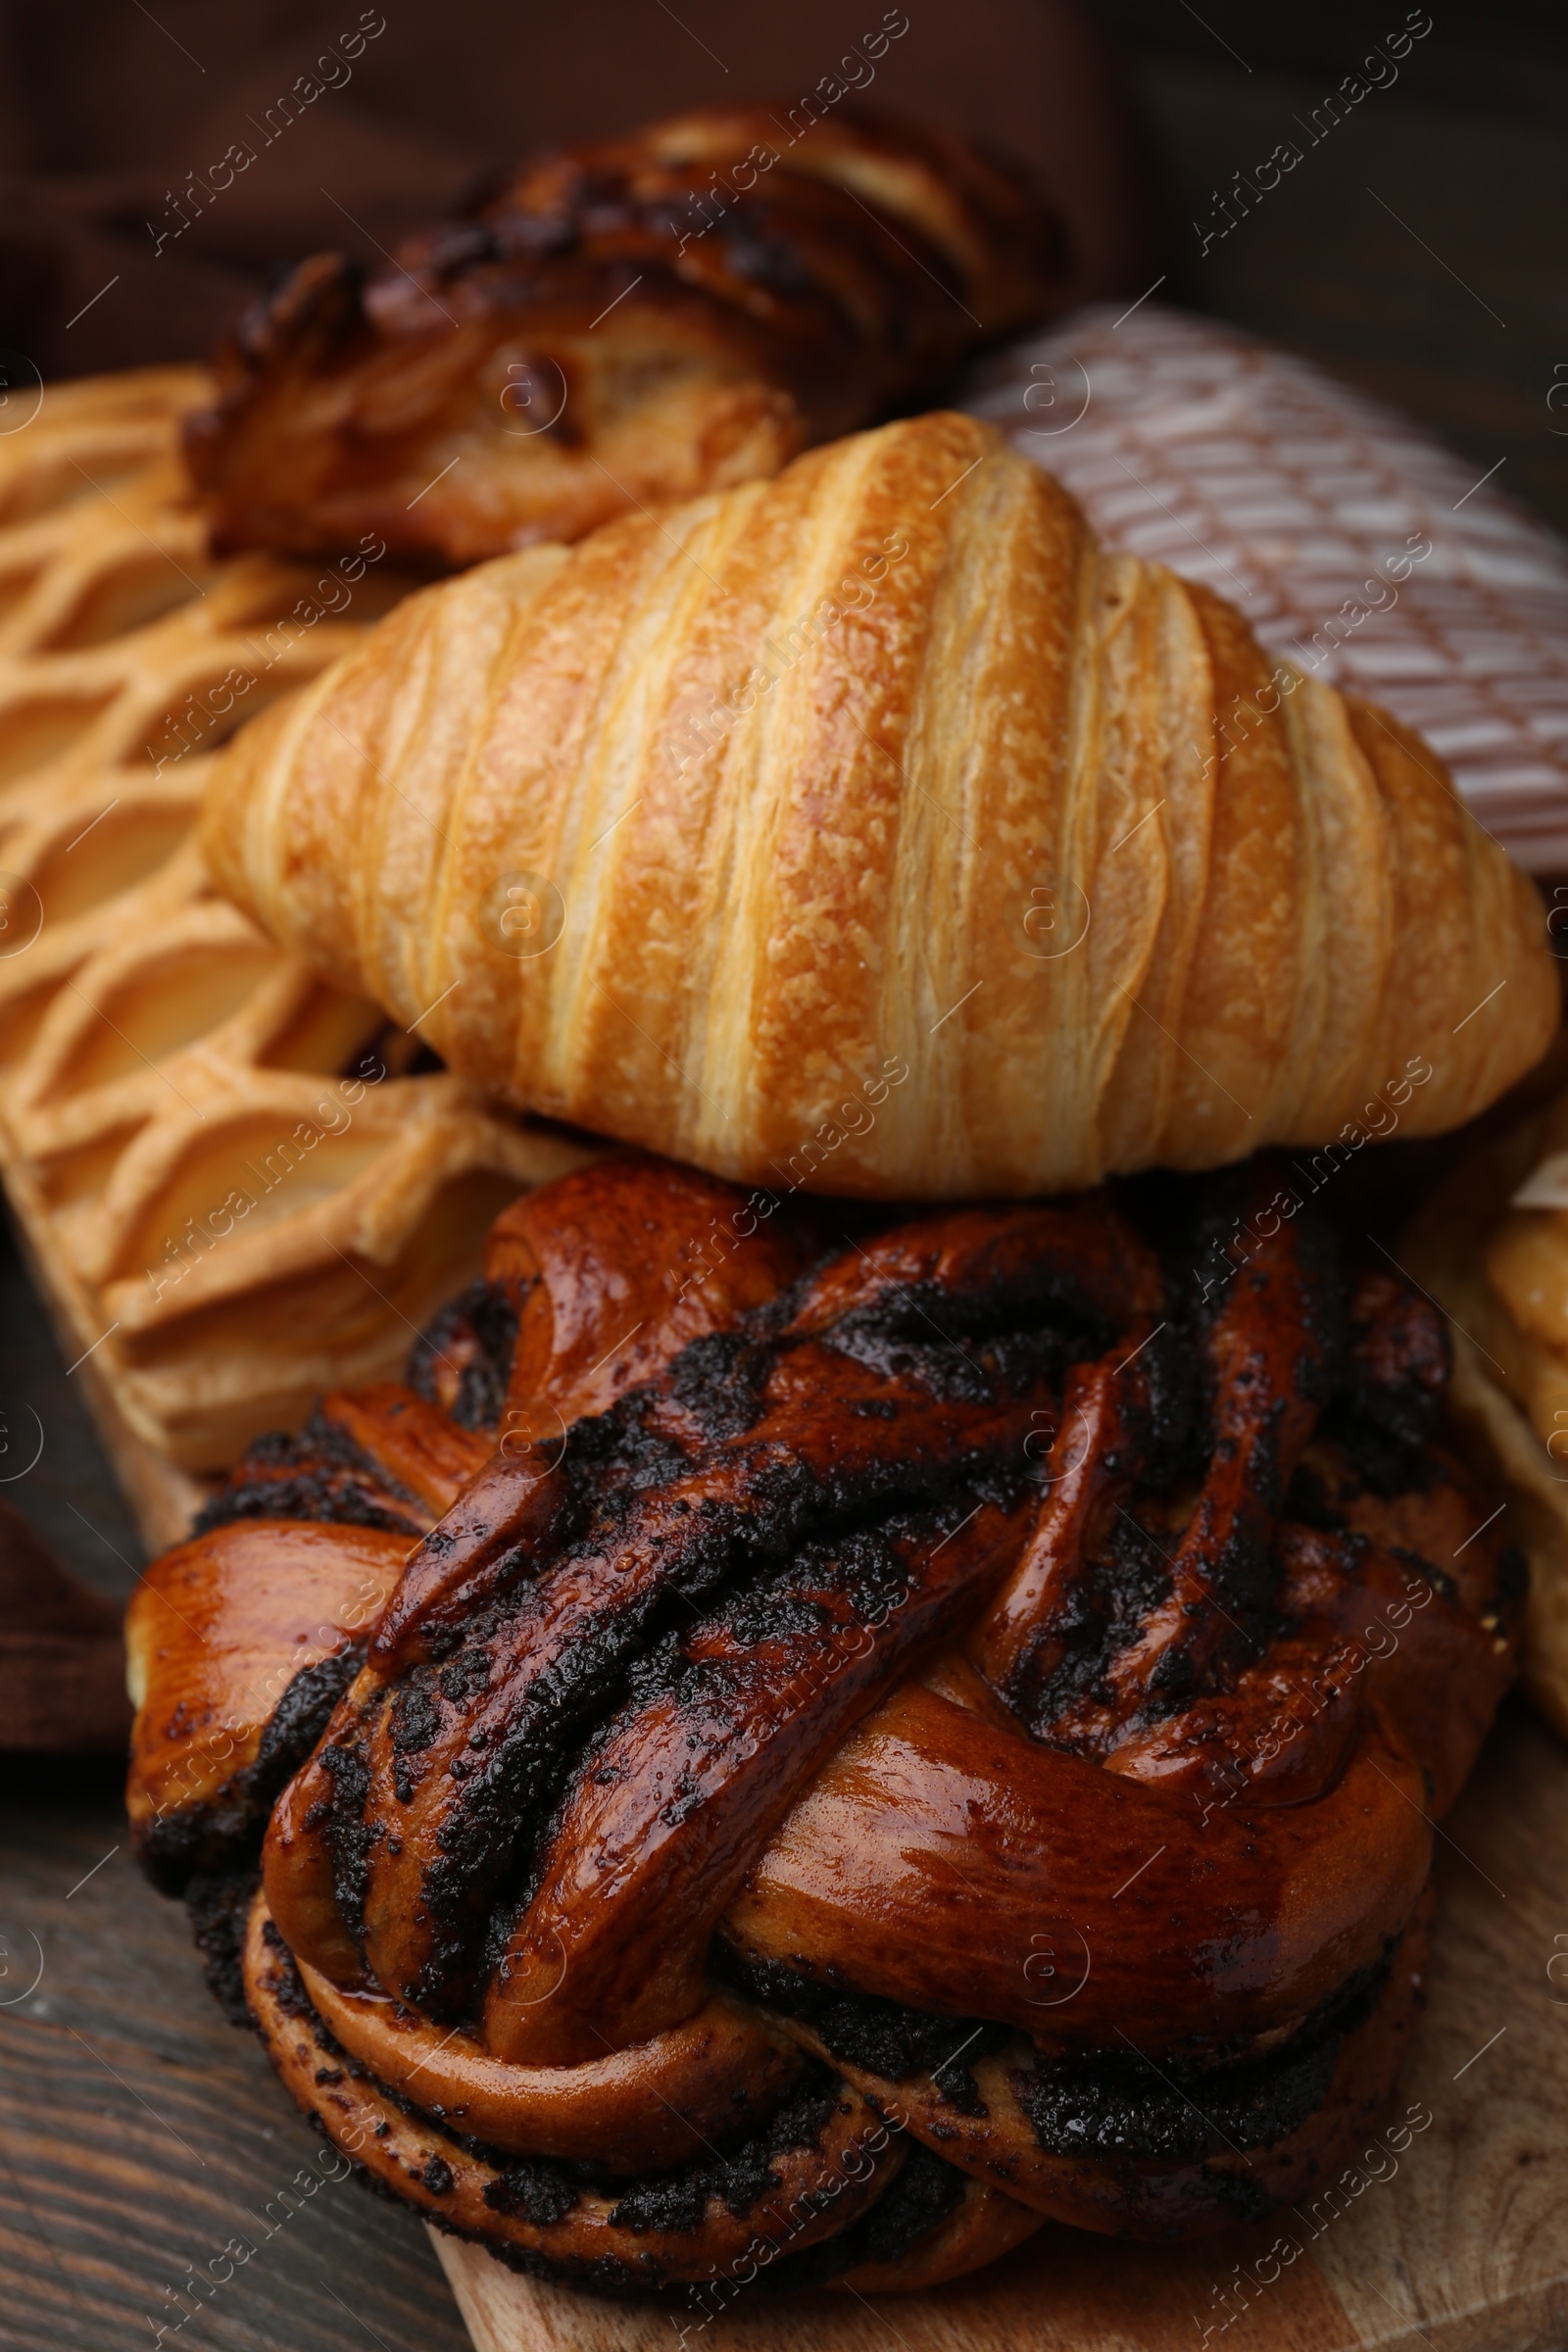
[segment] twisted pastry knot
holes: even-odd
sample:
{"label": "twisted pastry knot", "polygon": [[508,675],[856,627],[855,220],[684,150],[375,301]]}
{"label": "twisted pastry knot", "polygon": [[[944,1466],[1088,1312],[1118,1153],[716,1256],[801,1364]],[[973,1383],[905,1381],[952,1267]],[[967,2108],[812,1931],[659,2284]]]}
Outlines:
{"label": "twisted pastry knot", "polygon": [[1061,229],[1021,177],[953,134],[848,107],[803,130],[786,108],[700,109],[617,138],[540,157],[512,175],[468,216],[415,235],[368,277],[335,253],[312,257],[247,316],[219,360],[220,402],[186,426],[186,454],[220,546],[332,552],[373,527],[395,552],[466,564],[545,539],[572,540],[617,513],[770,475],[798,452],[932,392],[970,349],[1062,307],[1069,262]]}
{"label": "twisted pastry knot", "polygon": [[[515,2262],[601,2283],[928,2283],[989,2259],[1052,2217],[1099,2230],[1179,2236],[1300,2195],[1389,2096],[1422,1971],[1433,1825],[1458,1789],[1511,1672],[1521,1571],[1460,1469],[1429,1437],[1449,1369],[1437,1315],[1390,1273],[1345,1273],[1331,1232],[1263,1166],[1128,1197],[956,1210],[848,1235],[662,1163],[619,1156],[543,1188],[493,1228],[486,1286],[458,1303],[419,1350],[414,1385],[329,1398],[304,1438],[258,1448],[194,1540],[157,1564],[131,1623],[144,1688],[130,1795],[140,1852],[165,1886],[194,1885],[202,1937],[222,1961],[221,1898],[243,1884],[243,1994],[294,2096],[396,2193]],[[230,1876],[267,1823],[261,1886]],[[243,1733],[213,1762],[224,1713]]]}

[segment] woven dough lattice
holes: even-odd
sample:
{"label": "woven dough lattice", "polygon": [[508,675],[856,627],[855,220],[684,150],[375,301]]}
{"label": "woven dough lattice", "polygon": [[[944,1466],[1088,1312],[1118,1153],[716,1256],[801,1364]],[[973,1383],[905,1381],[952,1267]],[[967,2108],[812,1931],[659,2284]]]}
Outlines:
{"label": "woven dough lattice", "polygon": [[577,1148],[491,1112],[470,1087],[436,1068],[371,1005],[318,982],[210,891],[189,833],[216,744],[264,702],[315,675],[407,586],[371,549],[337,564],[302,568],[260,556],[213,562],[176,460],[177,422],[209,390],[202,370],[172,368],[47,389],[34,416],[0,440],[0,1169],[34,1264],[150,1541],[175,1540],[195,1493],[189,1476],[224,1465],[262,1429],[298,1421],[320,1391],[392,1373],[420,1323],[474,1273],[489,1219],[521,1187],[576,1163]]}

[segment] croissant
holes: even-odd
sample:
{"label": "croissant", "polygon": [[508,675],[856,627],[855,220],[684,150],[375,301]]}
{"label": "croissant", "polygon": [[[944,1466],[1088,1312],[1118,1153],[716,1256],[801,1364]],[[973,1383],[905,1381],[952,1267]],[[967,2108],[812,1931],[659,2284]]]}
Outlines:
{"label": "croissant", "polygon": [[[916,2287],[974,2269],[1053,2218],[1094,2230],[1181,2237],[1308,2198],[1390,2096],[1424,1972],[1435,1823],[1457,1793],[1512,1671],[1524,1572],[1463,1470],[1433,1438],[1450,1368],[1439,1313],[1394,1274],[1342,1263],[1336,1236],[1282,1163],[1071,1200],[946,1209],[831,1238],[806,1202],[748,1219],[745,1195],[670,1165],[621,1154],[539,1189],[497,1220],[481,1284],[426,1339],[408,1385],[326,1398],[314,1428],[260,1448],[137,1592],[127,1632],[140,1695],[128,1800],[138,1855],[167,1890],[185,1890],[217,1986],[333,2142],[423,2216],[526,2269],[609,2289],[678,2287],[707,2312],[757,2277],[773,2286]],[[714,1224],[740,1238],[711,1263]]]}
{"label": "croissant", "polygon": [[1019,175],[951,133],[844,107],[816,120],[798,107],[697,110],[618,139],[548,155],[524,167],[470,216],[415,235],[368,277],[333,253],[310,258],[246,316],[218,357],[219,400],[186,425],[186,457],[220,553],[252,546],[333,553],[372,530],[399,555],[461,564],[545,539],[568,541],[615,514],[771,474],[801,449],[929,398],[973,347],[1062,308],[1068,269],[1063,232]]}
{"label": "croissant", "polygon": [[270,931],[424,1035],[452,1066],[512,1101],[754,1185],[909,1200],[1055,1193],[1153,1163],[1200,1168],[1274,1143],[1353,1151],[1373,1133],[1443,1131],[1477,1111],[1541,1055],[1558,1019],[1553,966],[1535,891],[1465,812],[1429,750],[1386,714],[1267,661],[1232,609],[1159,567],[1102,550],[1072,498],[978,421],[938,412],[801,457],[777,479],[610,525],[573,549],[532,549],[413,597],[291,704],[268,710],[229,747],[205,806],[204,847],[218,881]]}

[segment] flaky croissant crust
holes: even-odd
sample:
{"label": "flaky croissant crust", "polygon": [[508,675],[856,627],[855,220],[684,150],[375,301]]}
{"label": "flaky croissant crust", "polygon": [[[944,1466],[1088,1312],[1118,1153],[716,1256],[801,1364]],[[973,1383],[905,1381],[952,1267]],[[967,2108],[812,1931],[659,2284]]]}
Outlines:
{"label": "flaky croissant crust", "polygon": [[1558,1016],[1554,972],[1534,889],[1467,814],[1432,752],[1385,713],[1269,662],[1232,608],[1160,567],[1102,549],[1068,493],[972,418],[935,413],[808,453],[775,481],[613,523],[577,546],[511,557],[410,601],[294,703],[264,713],[229,750],[207,803],[203,839],[215,875],[267,928],[425,1034],[452,1065],[511,1100],[750,1183],[898,1199],[1053,1193],[1148,1165],[1213,1166],[1271,1143],[1354,1150],[1372,1134],[1440,1132],[1476,1112],[1542,1054]]}
{"label": "flaky croissant crust", "polygon": [[[914,2286],[975,2267],[1050,2218],[1152,2237],[1215,2228],[1307,2192],[1391,2092],[1423,1970],[1434,1818],[1453,1800],[1512,1670],[1521,1577],[1475,1489],[1430,1436],[1449,1371],[1438,1314],[1392,1275],[1344,1271],[1331,1234],[1274,1165],[1144,1199],[959,1209],[843,1238],[783,1211],[748,1232],[744,1197],[680,1169],[620,1157],[545,1187],[498,1220],[483,1286],[431,1332],[411,1388],[334,1396],[303,1440],[256,1448],[197,1538],[155,1564],[129,1623],[142,1690],[129,1796],[137,1851],[167,1887],[187,1886],[287,2085],[336,2141],[427,2216],[529,2267],[606,2286],[696,2285],[773,2266],[777,2283]],[[262,1890],[243,1874],[265,1827]]]}

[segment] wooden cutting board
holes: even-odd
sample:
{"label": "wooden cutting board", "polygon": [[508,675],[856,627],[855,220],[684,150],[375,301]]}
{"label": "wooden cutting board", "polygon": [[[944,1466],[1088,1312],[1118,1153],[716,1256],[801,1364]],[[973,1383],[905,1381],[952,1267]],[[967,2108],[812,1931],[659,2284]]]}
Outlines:
{"label": "wooden cutting board", "polygon": [[[1436,2352],[1547,2352],[1568,2342],[1568,1753],[1536,1719],[1511,1709],[1439,1841],[1441,1901],[1427,2008],[1389,2121],[1415,2112],[1402,2152],[1375,2138],[1358,2151],[1339,2189],[1256,2226],[1176,2247],[1132,2245],[1049,2226],[1000,2266],[941,2289],[910,2296],[775,2298],[753,2286],[709,2324],[674,2301],[616,2304],[518,2278],[479,2249],[436,2236],[436,2248],[478,2352],[1331,2352],[1374,2346]],[[1299,2251],[1269,2255],[1282,2237]]]}

